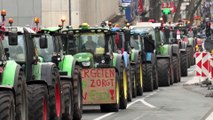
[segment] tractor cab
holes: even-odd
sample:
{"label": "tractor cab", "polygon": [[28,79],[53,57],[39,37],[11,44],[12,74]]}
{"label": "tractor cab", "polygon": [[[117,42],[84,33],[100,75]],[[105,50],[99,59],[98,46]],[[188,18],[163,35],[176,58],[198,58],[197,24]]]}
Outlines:
{"label": "tractor cab", "polygon": [[[8,56],[9,60],[13,60],[15,61],[22,66],[22,68],[28,73],[29,71],[29,74],[26,74],[26,75],[28,79],[26,80],[31,80],[34,78],[31,76],[32,68],[32,63],[35,64],[38,62],[38,57],[36,53],[36,49],[31,49],[34,48],[34,45],[31,38],[30,39],[30,34],[32,34],[36,33],[29,28],[15,27],[9,27],[11,28],[7,28],[7,30],[5,33],[4,40],[2,41],[3,43],[4,48],[8,50]],[[28,46],[30,47],[27,47]]]}
{"label": "tractor cab", "polygon": [[82,25],[80,29],[73,29],[64,31],[62,32],[67,33],[67,40],[64,41],[64,48],[66,52],[66,54],[73,54],[77,61],[81,63],[81,67],[101,67],[101,65],[105,65],[110,64],[111,59],[112,57],[112,53],[114,48],[112,48],[113,44],[114,44],[112,40],[113,39],[111,35],[110,36],[110,32],[108,29],[100,28],[91,28],[88,26],[86,26]]}
{"label": "tractor cab", "polygon": [[[31,29],[27,27],[16,27],[10,26],[12,27],[7,28],[3,42],[4,48],[8,49],[9,57],[10,60],[13,60],[17,62],[21,67],[25,73],[28,86],[30,93],[29,98],[31,98],[35,95],[38,95],[38,92],[44,91],[35,99],[30,99],[29,103],[30,102],[36,102],[39,104],[43,104],[41,103],[46,102],[48,103],[40,107],[42,108],[45,107],[45,109],[52,109],[48,112],[50,113],[52,118],[50,119],[56,118],[60,118],[61,116],[61,102],[60,104],[61,98],[60,99],[61,93],[61,87],[59,83],[59,72],[56,67],[57,66],[53,63],[41,63],[39,60],[38,51],[33,40],[33,37],[36,33]],[[35,104],[29,104],[29,109],[34,109],[37,105]],[[41,111],[39,108],[34,110],[37,113]],[[41,97],[45,100],[43,101],[39,101],[37,100]],[[35,114],[35,113],[31,113],[31,120]],[[36,91],[38,87],[41,91]],[[51,95],[53,99],[46,99],[50,97],[51,97]],[[45,116],[41,116],[46,119],[47,115]],[[40,47],[44,46],[42,43]],[[53,89],[48,89],[51,87]],[[50,106],[49,108],[46,106]]]}

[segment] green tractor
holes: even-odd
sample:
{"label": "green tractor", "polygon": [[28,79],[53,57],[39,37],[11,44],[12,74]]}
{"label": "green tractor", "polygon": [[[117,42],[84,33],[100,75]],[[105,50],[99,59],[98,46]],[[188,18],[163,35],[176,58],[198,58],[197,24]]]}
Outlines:
{"label": "green tractor", "polygon": [[62,118],[65,120],[71,120],[72,118],[76,120],[80,120],[82,117],[82,88],[81,75],[79,69],[78,71],[79,65],[78,61],[71,55],[65,55],[63,49],[62,36],[64,35],[59,31],[61,31],[61,27],[51,27],[49,28],[45,28],[38,32],[34,36],[34,41],[36,44],[38,50],[38,54],[41,62],[43,63],[52,62],[56,64],[58,66],[60,74],[61,80],[62,92],[62,96],[64,101],[62,107],[63,105],[64,110],[62,114]]}
{"label": "green tractor", "polygon": [[155,47],[154,46],[154,42],[150,37],[150,33],[143,31],[135,31],[133,28],[131,31],[131,35],[130,44],[133,49],[133,51],[138,52],[140,56],[140,61],[142,65],[143,80],[144,90],[145,91],[153,91],[154,89],[158,89],[158,82],[157,69],[156,60],[156,56],[154,52]]}
{"label": "green tractor", "polygon": [[28,114],[27,93],[27,89],[26,78],[24,72],[24,71],[19,64],[18,64],[13,60],[9,60],[9,56],[8,49],[4,47],[2,41],[4,41],[9,38],[8,37],[4,35],[9,33],[7,32],[6,32],[2,29],[1,28],[4,26],[0,26],[0,106],[0,120],[28,120]]}
{"label": "green tractor", "polygon": [[[40,63],[38,57],[37,50],[33,41],[32,33],[33,34],[35,34],[35,32],[29,28],[15,27],[9,27],[8,30],[9,31],[5,33],[5,36],[3,42],[4,48],[8,50],[7,53],[9,57],[7,57],[11,60],[15,60],[21,67],[20,67],[23,71],[23,76],[25,73],[26,77],[27,89],[28,107],[28,118],[32,120],[39,120],[37,119],[44,120],[50,119],[53,120],[60,120],[61,118],[61,114],[62,110],[61,105],[62,100],[61,97],[61,86],[59,72],[56,65],[55,64],[50,62],[48,63]],[[7,80],[7,82],[8,82],[15,83],[13,82]],[[24,99],[19,98],[21,99],[24,103]],[[9,65],[14,65],[15,63],[11,64]],[[21,85],[17,87],[23,87]],[[10,74],[11,76],[11,72],[10,70]],[[16,101],[19,100],[18,98]],[[5,83],[8,84],[10,83]]]}
{"label": "green tractor", "polygon": [[118,48],[114,51],[122,54],[124,59],[125,65],[125,67],[128,73],[128,100],[131,101],[131,97],[142,96],[143,94],[143,87],[142,70],[142,66],[141,61],[140,52],[131,48],[130,43],[130,36],[131,38],[130,30],[126,29],[122,29],[116,27],[111,29],[113,38],[114,38],[115,44],[116,45],[115,48]]}
{"label": "green tractor", "polygon": [[[136,33],[142,34],[144,37],[145,61],[151,63],[149,69],[149,71],[150,69],[152,74],[148,75],[151,76],[146,80],[143,76],[144,80],[144,88],[145,86],[145,81],[150,80],[151,80],[151,84],[149,81],[149,83],[156,87],[159,85],[160,86],[169,86],[173,84],[174,80],[173,59],[172,61],[173,51],[173,46],[165,42],[165,37],[163,31],[162,31],[157,27],[155,28],[153,23],[146,23],[141,22],[143,23],[138,24],[132,28],[132,31]],[[147,75],[145,72],[144,75]],[[154,77],[154,81],[153,79]]]}
{"label": "green tractor", "polygon": [[104,112],[113,112],[111,111],[117,112],[121,109],[126,109],[127,105],[128,87],[127,73],[126,72],[124,59],[121,54],[113,52],[115,48],[111,47],[115,45],[112,34],[109,29],[99,28],[93,28],[86,24],[82,24],[80,29],[72,29],[68,28],[68,30],[64,30],[63,33],[66,33],[66,37],[64,39],[64,48],[67,54],[72,54],[76,60],[80,63],[80,68],[82,77],[83,99],[83,105],[100,105],[101,111]]}
{"label": "green tractor", "polygon": [[[173,32],[176,44],[178,44],[180,51],[180,60],[181,72],[181,76],[186,76],[188,75],[188,71],[187,70],[190,66],[191,65],[191,61],[195,60],[194,59],[194,57],[192,60],[193,54],[193,45],[188,44],[191,42],[188,43],[187,31],[185,27],[175,27]],[[191,43],[193,43],[192,41]]]}

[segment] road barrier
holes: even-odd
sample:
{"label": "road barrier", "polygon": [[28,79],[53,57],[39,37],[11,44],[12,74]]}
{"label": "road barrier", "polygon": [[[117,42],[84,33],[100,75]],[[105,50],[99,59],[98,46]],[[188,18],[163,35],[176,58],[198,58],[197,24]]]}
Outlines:
{"label": "road barrier", "polygon": [[212,79],[213,77],[213,56],[208,52],[197,52],[195,53],[196,63],[196,76],[199,76],[200,77]]}

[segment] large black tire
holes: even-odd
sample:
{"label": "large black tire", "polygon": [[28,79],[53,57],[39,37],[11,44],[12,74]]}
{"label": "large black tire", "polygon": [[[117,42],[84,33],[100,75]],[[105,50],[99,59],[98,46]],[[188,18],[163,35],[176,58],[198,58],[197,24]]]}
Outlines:
{"label": "large black tire", "polygon": [[127,87],[128,85],[127,92],[128,90],[127,94],[127,98],[128,102],[131,102],[133,97],[132,93],[132,89],[131,78],[131,68],[130,64],[129,64],[127,72],[127,78],[128,82],[127,85],[128,83]]}
{"label": "large black tire", "polygon": [[[136,73],[136,79],[137,85],[136,83],[137,89],[137,94],[138,96],[142,96],[143,94],[143,71],[142,73],[143,69],[142,71],[143,67],[142,69],[141,57],[138,57],[138,59],[135,67],[136,71],[135,69]],[[142,83],[141,81],[142,79]]]}
{"label": "large black tire", "polygon": [[180,82],[179,81],[179,67],[178,62],[179,64],[178,59],[178,57],[177,56],[173,56],[172,59],[173,67],[174,79],[174,83]]}
{"label": "large black tire", "polygon": [[82,83],[81,74],[79,66],[76,66],[74,70],[73,81],[72,80],[73,84],[73,88],[74,94],[73,100],[74,98],[74,108],[73,119],[76,120],[80,120],[82,117],[82,112],[83,102],[82,93],[83,95],[82,90]]}
{"label": "large black tire", "polygon": [[153,91],[154,87],[153,89],[153,65],[151,63],[150,63],[143,64],[143,68],[142,66],[143,72],[143,85],[144,83],[143,90],[146,91]]}
{"label": "large black tire", "polygon": [[74,104],[73,98],[74,94],[73,96],[73,87],[71,81],[63,80],[61,80],[62,91],[63,101],[62,105],[63,107],[63,111],[64,111],[62,115],[62,120],[72,120],[73,118],[74,109],[74,105],[73,102]]}
{"label": "large black tire", "polygon": [[[119,96],[117,102],[118,100],[118,102],[114,104],[101,104],[100,106],[101,112],[118,112],[120,107],[119,108],[120,104],[119,102],[120,102],[119,98],[120,100]],[[116,94],[119,95],[120,95],[120,91],[119,80],[119,75],[120,74],[116,73],[116,79],[117,83],[116,81],[116,86],[117,90],[116,88]]]}
{"label": "large black tire", "polygon": [[172,63],[172,59],[171,58],[170,65],[170,76],[171,74],[170,79],[170,85],[173,85],[174,81],[174,70],[173,72],[174,67]]}
{"label": "large black tire", "polygon": [[15,120],[15,103],[14,96],[12,91],[0,91],[0,120]]}
{"label": "large black tire", "polygon": [[185,52],[181,52],[180,56],[181,62],[181,76],[188,76],[188,70],[187,72],[188,66],[188,60],[187,53]]}
{"label": "large black tire", "polygon": [[171,73],[169,59],[158,59],[157,62],[158,74],[159,86],[170,86]]}
{"label": "large black tire", "polygon": [[60,80],[60,76],[59,72],[57,68],[53,68],[52,73],[52,85],[50,86],[48,86],[49,94],[49,103],[50,115],[50,119],[53,120],[60,120],[62,116],[62,111],[61,106],[62,108],[61,103],[62,103],[61,94],[61,89]]}
{"label": "large black tire", "polygon": [[193,58],[193,48],[191,47],[187,47],[186,51],[187,49],[188,61],[188,68],[190,68],[191,64],[192,66]]}
{"label": "large black tire", "polygon": [[131,76],[132,90],[132,95],[134,99],[137,95],[137,87],[136,78],[136,74],[135,65],[132,65],[131,68]]}
{"label": "large black tire", "polygon": [[[49,103],[48,90],[46,85],[40,84],[30,84],[32,85],[28,85],[27,89],[28,95],[28,103],[31,103],[28,105],[29,113],[28,111],[29,120],[44,120],[45,117],[47,119],[45,120],[49,120]],[[45,112],[46,110],[46,114],[45,116]]]}
{"label": "large black tire", "polygon": [[[120,103],[119,101],[120,105],[120,109],[126,109],[127,105],[127,96],[124,95],[127,94],[128,90],[127,92],[127,88],[125,92],[125,85],[124,87],[125,83],[124,84],[125,80],[126,79],[127,81],[127,78],[128,77],[123,75],[126,73],[123,73],[127,71],[126,70],[124,67],[124,62],[122,58],[120,65],[120,69],[119,80],[120,88],[119,86],[120,90]],[[125,79],[124,77],[126,77]]]}
{"label": "large black tire", "polygon": [[15,102],[16,106],[16,120],[28,120],[28,108],[27,97],[26,93],[27,95],[26,82],[26,78],[24,76],[24,72],[22,71],[20,71],[18,76],[18,80],[16,84],[15,88],[16,104]]}
{"label": "large black tire", "polygon": [[156,64],[152,66],[154,67],[153,70],[153,86],[155,90],[158,89],[159,85],[158,82],[158,78],[157,65]]}

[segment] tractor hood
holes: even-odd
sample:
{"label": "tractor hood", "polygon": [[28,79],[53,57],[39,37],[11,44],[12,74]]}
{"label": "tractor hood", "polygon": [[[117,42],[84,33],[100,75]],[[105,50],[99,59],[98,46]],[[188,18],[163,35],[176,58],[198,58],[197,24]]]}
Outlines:
{"label": "tractor hood", "polygon": [[160,54],[163,55],[169,55],[169,45],[164,45],[160,47]]}
{"label": "tractor hood", "polygon": [[93,54],[92,54],[88,52],[81,52],[83,53],[78,53],[74,55],[74,57],[78,62],[82,62],[89,61],[93,58]]}

